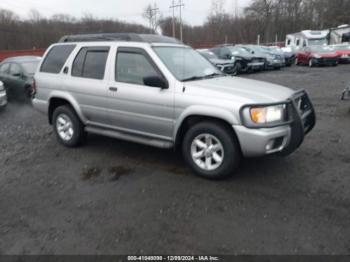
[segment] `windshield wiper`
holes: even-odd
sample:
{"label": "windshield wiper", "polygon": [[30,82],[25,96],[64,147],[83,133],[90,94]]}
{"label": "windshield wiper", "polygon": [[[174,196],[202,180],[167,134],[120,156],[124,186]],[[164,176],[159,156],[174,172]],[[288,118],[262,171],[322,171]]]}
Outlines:
{"label": "windshield wiper", "polygon": [[225,74],[213,73],[213,74],[201,76],[195,76],[181,80],[184,82],[193,81],[207,79],[213,78],[219,76],[225,76]]}

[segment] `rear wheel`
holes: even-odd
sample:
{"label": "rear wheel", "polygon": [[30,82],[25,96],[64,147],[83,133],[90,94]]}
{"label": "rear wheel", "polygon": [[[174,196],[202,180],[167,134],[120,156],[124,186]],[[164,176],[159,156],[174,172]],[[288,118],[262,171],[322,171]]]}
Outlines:
{"label": "rear wheel", "polygon": [[241,156],[238,143],[232,131],[227,128],[223,125],[212,122],[203,122],[194,126],[187,132],[183,141],[183,146],[182,146],[184,158],[187,163],[196,174],[202,177],[210,179],[222,179],[231,176],[239,166]]}
{"label": "rear wheel", "polygon": [[54,131],[57,137],[58,141],[62,144],[67,147],[76,147],[80,145],[84,140],[86,136],[83,125],[78,117],[72,108],[66,105],[56,108],[53,114],[53,121]]}

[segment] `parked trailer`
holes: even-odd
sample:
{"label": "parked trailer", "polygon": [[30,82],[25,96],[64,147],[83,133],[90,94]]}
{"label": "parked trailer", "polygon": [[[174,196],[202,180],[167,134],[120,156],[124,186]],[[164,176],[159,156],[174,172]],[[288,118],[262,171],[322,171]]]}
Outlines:
{"label": "parked trailer", "polygon": [[298,50],[304,47],[319,45],[326,45],[328,44],[328,40],[329,30],[315,31],[310,30],[306,30],[301,32],[293,34],[288,34],[286,37],[286,47],[289,47],[295,50]]}

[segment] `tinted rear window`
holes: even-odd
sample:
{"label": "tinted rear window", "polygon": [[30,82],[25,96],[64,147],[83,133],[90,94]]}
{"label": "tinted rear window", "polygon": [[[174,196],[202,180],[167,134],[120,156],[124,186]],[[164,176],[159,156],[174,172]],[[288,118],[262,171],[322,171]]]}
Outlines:
{"label": "tinted rear window", "polygon": [[52,48],[46,57],[41,67],[40,71],[42,72],[58,74],[62,69],[67,59],[76,46],[74,45],[63,45],[59,46],[56,46]]}
{"label": "tinted rear window", "polygon": [[109,50],[108,47],[87,47],[81,49],[74,61],[72,71],[72,76],[103,80],[104,76]]}

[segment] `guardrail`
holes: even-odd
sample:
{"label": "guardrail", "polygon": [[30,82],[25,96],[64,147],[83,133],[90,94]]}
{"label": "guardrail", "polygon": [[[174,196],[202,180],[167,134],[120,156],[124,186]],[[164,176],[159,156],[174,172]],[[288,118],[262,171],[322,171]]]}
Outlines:
{"label": "guardrail", "polygon": [[12,50],[0,51],[0,62],[7,58],[19,56],[43,56],[44,52],[45,54],[46,49],[42,48],[38,49],[22,50]]}

